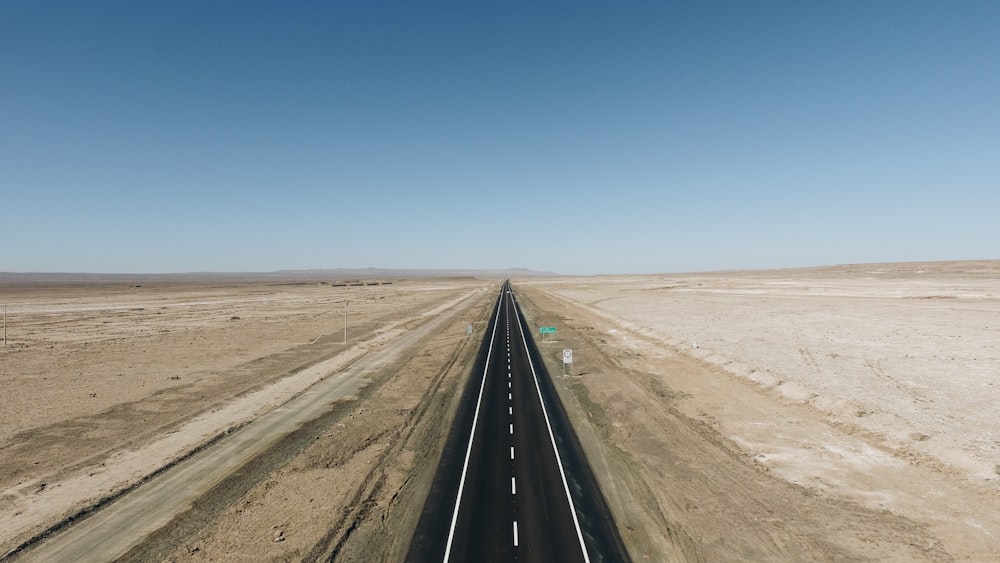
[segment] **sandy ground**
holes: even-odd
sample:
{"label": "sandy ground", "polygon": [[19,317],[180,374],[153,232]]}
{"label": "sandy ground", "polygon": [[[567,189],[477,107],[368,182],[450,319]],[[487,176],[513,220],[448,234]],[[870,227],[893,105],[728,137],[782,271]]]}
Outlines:
{"label": "sandy ground", "polygon": [[608,467],[602,485],[615,503],[636,558],[690,560],[939,560],[994,561],[1000,559],[997,446],[1000,442],[1000,358],[995,350],[1000,322],[1000,262],[845,267],[792,271],[548,280],[522,284],[538,324],[560,326],[559,342],[549,342],[551,369],[559,369],[562,347],[577,348],[573,373],[561,386],[565,402],[576,405],[578,431],[589,436],[591,462]]}
{"label": "sandy ground", "polygon": [[[333,287],[321,284],[204,286],[189,284],[141,287],[84,285],[64,287],[4,287],[3,296],[8,303],[8,344],[0,353],[0,551],[6,553],[57,522],[138,483],[157,470],[282,403],[318,378],[372,352],[435,315],[462,295],[481,294],[485,300],[489,283],[475,280],[436,280],[361,287]],[[454,320],[440,337],[462,346],[468,318]],[[344,346],[344,300],[349,301],[349,344]]]}
{"label": "sandy ground", "polygon": [[[575,364],[555,380],[633,559],[644,561],[1000,561],[996,447],[1000,443],[996,386],[1000,363],[993,348],[1000,322],[1000,262],[874,266],[700,275],[533,279],[515,280],[514,286],[532,326],[558,326],[558,334],[540,344],[550,372],[560,374],[563,348],[573,348]],[[233,285],[228,287],[4,288],[11,306],[11,343],[0,355],[0,553],[5,553],[67,514],[133,483],[172,455],[135,455],[174,436],[174,452],[189,450],[217,435],[195,423],[208,416],[223,433],[268,410],[318,372],[335,372],[388,346],[467,292],[477,296],[441,329],[368,378],[370,383],[215,487],[169,525],[127,555],[126,560],[398,561],[403,558],[493,300],[489,281],[443,280],[367,287]],[[351,300],[353,346],[342,345],[343,299]],[[257,395],[257,406],[219,426],[218,415]]]}

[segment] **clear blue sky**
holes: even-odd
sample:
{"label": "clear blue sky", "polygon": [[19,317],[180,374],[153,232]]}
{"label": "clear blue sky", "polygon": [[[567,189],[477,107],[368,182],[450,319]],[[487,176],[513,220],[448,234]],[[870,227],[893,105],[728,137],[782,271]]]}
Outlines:
{"label": "clear blue sky", "polygon": [[173,272],[355,267],[444,268],[529,268],[574,274],[668,272],[892,261],[1000,258],[1000,2],[841,1],[831,2],[484,2],[14,1],[0,2],[0,205],[4,227],[0,271]]}

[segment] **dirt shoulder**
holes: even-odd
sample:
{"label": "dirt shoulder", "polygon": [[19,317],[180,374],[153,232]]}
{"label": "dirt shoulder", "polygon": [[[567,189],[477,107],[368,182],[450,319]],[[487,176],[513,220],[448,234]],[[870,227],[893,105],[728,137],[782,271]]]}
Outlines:
{"label": "dirt shoulder", "polygon": [[[143,289],[128,288],[19,290],[11,321],[11,343],[0,358],[3,368],[0,419],[0,553],[5,553],[57,521],[134,485],[156,470],[273,407],[283,394],[298,392],[291,383],[306,385],[310,370],[334,369],[330,359],[344,365],[374,350],[462,294],[480,291],[490,284],[484,282],[435,280],[373,287],[271,286],[260,284],[203,287],[186,285]],[[343,300],[350,300],[350,344],[343,344]],[[225,415],[237,398],[245,402],[257,396],[255,406]]]}
{"label": "dirt shoulder", "polygon": [[[872,459],[885,461],[885,467],[852,467],[844,461],[836,470],[859,491],[897,488],[897,479],[914,479],[910,490],[932,490],[941,476],[912,469],[909,461],[886,461],[890,456],[861,436],[842,431],[814,410],[770,396],[713,364],[652,341],[580,303],[550,293],[540,284],[515,286],[531,326],[558,326],[557,338],[541,344],[550,373],[561,373],[562,349],[574,349],[574,362],[570,377],[557,377],[557,386],[633,558],[638,561],[710,561],[733,560],[800,561],[921,561],[984,560],[997,556],[996,546],[974,530],[942,524],[929,505],[923,513],[874,507],[862,497],[834,493],[780,476],[759,460],[759,452],[747,446],[746,436],[775,444],[810,437],[815,449],[873,451]],[[984,509],[990,500],[979,498],[978,506]],[[975,501],[975,493],[962,498]]]}
{"label": "dirt shoulder", "polygon": [[[438,464],[438,460],[487,323],[495,295],[487,293],[399,360],[370,375],[371,383],[362,390],[356,400],[341,403],[325,417],[305,427],[253,465],[253,473],[233,476],[150,540],[130,553],[124,560],[219,561],[276,560],[327,561],[398,561],[404,558]],[[467,337],[466,327],[471,324],[475,332]]]}

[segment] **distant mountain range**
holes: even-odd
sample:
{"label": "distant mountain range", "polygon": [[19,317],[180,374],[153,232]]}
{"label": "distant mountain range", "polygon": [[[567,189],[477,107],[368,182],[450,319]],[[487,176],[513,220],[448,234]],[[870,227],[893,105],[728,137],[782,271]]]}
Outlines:
{"label": "distant mountain range", "polygon": [[381,278],[441,278],[468,277],[485,278],[536,277],[559,276],[555,273],[518,268],[482,270],[466,269],[398,269],[365,268],[361,269],[326,269],[304,270],[282,270],[266,275],[313,276],[325,276],[329,277],[366,279]]}
{"label": "distant mountain range", "polygon": [[107,282],[138,283],[196,281],[210,282],[257,281],[282,282],[421,279],[434,278],[471,278],[494,279],[558,276],[559,274],[519,268],[485,270],[463,269],[401,269],[379,268],[282,270],[270,272],[201,272],[156,274],[98,273],[40,273],[0,272],[0,284],[21,283],[76,283]]}

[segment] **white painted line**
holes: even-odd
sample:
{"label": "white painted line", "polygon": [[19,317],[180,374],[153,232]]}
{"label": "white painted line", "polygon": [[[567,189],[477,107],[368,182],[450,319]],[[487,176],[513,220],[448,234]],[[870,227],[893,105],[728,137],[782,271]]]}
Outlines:
{"label": "white painted line", "polygon": [[451,525],[447,542],[446,550],[443,561],[447,562],[449,558],[456,526],[470,458],[483,396],[488,368],[500,314],[498,302],[498,310],[494,325],[484,369],[483,376],[477,401],[470,437],[464,462]]}
{"label": "white painted line", "polygon": [[510,448],[510,459],[513,460],[514,458],[514,448],[512,445]]}
{"label": "white painted line", "polygon": [[510,392],[508,395],[509,400],[512,400],[512,395]]}
{"label": "white painted line", "polygon": [[512,495],[516,495],[516,481],[515,477],[511,477],[511,485]]}
{"label": "white painted line", "polygon": [[511,388],[512,384],[512,382],[510,381],[508,381],[508,387]]}
{"label": "white painted line", "polygon": [[509,426],[509,431],[512,436],[513,433],[513,426],[512,422]]}
{"label": "white painted line", "polygon": [[509,415],[512,415],[512,406],[509,406]]}
{"label": "white painted line", "polygon": [[[527,354],[529,365],[535,384],[539,399],[557,463],[563,483],[567,499],[576,529],[578,538],[584,559],[585,563],[590,563],[589,557],[583,537],[582,532],[568,485],[565,473],[556,444],[545,404],[541,397],[541,392],[537,377],[530,354]],[[522,342],[526,351],[528,350],[524,331],[521,331]],[[514,312],[517,321],[520,325],[520,317],[515,306]]]}
{"label": "white painted line", "polygon": [[518,545],[518,528],[517,521],[513,521],[513,544],[516,548]]}

